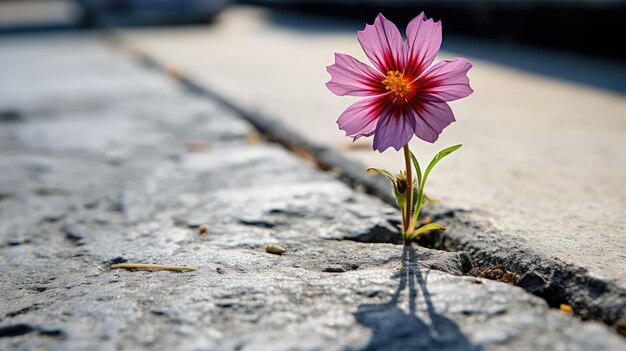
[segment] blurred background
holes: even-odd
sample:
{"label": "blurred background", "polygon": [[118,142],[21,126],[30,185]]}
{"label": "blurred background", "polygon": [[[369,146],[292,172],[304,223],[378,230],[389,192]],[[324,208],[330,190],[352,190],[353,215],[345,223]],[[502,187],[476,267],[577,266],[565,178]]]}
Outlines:
{"label": "blurred background", "polygon": [[[1,6],[2,33],[21,31],[90,28],[106,25],[159,25],[194,24],[211,22],[218,14],[229,6],[250,5],[272,9],[274,13],[288,11],[319,18],[334,18],[347,22],[360,23],[370,21],[381,11],[390,19],[400,24],[408,23],[416,11],[426,11],[428,15],[446,22],[444,33],[540,47],[620,60],[626,59],[626,47],[622,43],[626,29],[623,23],[626,13],[626,2],[618,0],[387,0],[0,0]],[[285,25],[295,25],[291,16],[278,15],[274,20]]]}
{"label": "blurred background", "polygon": [[[313,144],[331,148],[367,166],[383,167],[395,172],[403,163],[400,154],[390,150],[381,155],[371,151],[371,138],[350,142],[337,128],[335,120],[355,99],[334,97],[323,85],[329,78],[324,67],[333,63],[333,52],[348,53],[367,63],[355,35],[380,12],[402,28],[421,11],[443,23],[444,41],[438,60],[463,55],[475,64],[469,74],[474,95],[451,104],[457,118],[435,145],[414,141],[411,146],[424,163],[443,147],[462,142],[465,147],[440,165],[429,181],[431,195],[450,207],[480,211],[496,225],[512,235],[517,235],[560,257],[602,271],[606,265],[623,266],[624,254],[606,255],[602,248],[616,245],[626,251],[626,46],[626,1],[610,0],[248,0],[237,1],[217,0],[0,0],[0,38],[90,35],[104,30],[121,38],[129,52],[141,52],[168,66],[171,70],[188,76],[214,93],[243,108],[279,121]],[[582,239],[594,236],[596,243],[582,251],[573,249]],[[615,277],[626,283],[623,272]]]}

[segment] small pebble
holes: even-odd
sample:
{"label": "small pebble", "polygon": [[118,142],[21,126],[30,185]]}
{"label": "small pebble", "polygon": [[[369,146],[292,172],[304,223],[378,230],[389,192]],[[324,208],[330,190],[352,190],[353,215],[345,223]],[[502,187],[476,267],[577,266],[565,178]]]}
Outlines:
{"label": "small pebble", "polygon": [[250,145],[256,145],[260,143],[261,139],[260,135],[256,132],[255,131],[251,131],[246,134],[246,138],[245,139],[247,144]]}
{"label": "small pebble", "polygon": [[177,80],[181,80],[184,78],[184,74],[182,70],[181,70],[177,67],[171,66],[167,66],[165,70],[173,79]]}
{"label": "small pebble", "polygon": [[286,249],[280,246],[276,245],[273,245],[269,244],[271,245],[266,245],[265,248],[266,252],[273,254],[277,254],[278,255],[282,254],[286,252]]}
{"label": "small pebble", "polygon": [[572,314],[573,310],[571,306],[566,304],[560,304],[560,306],[559,308],[561,312],[568,314]]}
{"label": "small pebble", "polygon": [[186,148],[188,152],[203,152],[209,149],[209,145],[207,142],[199,141],[191,141],[186,143]]}
{"label": "small pebble", "polygon": [[208,230],[208,226],[205,224],[203,224],[199,226],[198,225],[198,229],[201,234],[206,233]]}
{"label": "small pebble", "polygon": [[123,163],[126,159],[126,158],[121,152],[113,151],[112,152],[108,152],[105,156],[107,163],[108,163],[112,165],[119,165]]}

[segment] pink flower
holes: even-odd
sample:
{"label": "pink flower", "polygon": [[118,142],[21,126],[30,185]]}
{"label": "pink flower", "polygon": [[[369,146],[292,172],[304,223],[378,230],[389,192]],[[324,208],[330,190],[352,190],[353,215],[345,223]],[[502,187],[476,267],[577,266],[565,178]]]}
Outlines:
{"label": "pink flower", "polygon": [[422,13],[408,23],[406,32],[407,40],[403,40],[398,28],[381,14],[378,15],[373,25],[367,25],[357,36],[362,47],[375,69],[346,54],[335,53],[335,63],[327,67],[332,79],[325,84],[330,91],[339,96],[347,95],[367,97],[350,106],[340,116],[337,121],[340,129],[346,132],[346,136],[356,139],[360,137],[374,135],[373,149],[382,152],[391,146],[397,150],[407,145],[413,135],[432,143],[436,141],[443,129],[455,120],[452,110],[446,102],[456,100],[470,95],[474,91],[470,88],[467,73],[473,64],[463,58],[442,61],[429,68],[439,50],[442,39],[441,22],[434,22]]}

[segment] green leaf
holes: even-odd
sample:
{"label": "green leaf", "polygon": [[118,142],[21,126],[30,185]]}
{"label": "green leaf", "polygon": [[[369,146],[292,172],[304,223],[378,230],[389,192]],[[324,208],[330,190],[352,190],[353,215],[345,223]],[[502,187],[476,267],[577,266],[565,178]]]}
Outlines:
{"label": "green leaf", "polygon": [[406,193],[402,194],[397,191],[395,193],[396,198],[396,202],[399,207],[403,213],[406,206],[406,199],[407,201]]}
{"label": "green leaf", "polygon": [[439,201],[435,199],[430,197],[426,194],[424,194],[424,199],[425,201],[423,202],[428,203],[438,203]]}
{"label": "green leaf", "polygon": [[416,171],[417,183],[417,184],[421,184],[422,174],[420,166],[418,161],[416,157],[413,153],[412,150],[410,153],[413,164]]}
{"label": "green leaf", "polygon": [[406,204],[406,194],[401,194],[398,190],[396,182],[394,176],[390,172],[383,169],[377,168],[368,168],[367,171],[368,173],[373,174],[377,173],[386,176],[391,182],[393,186],[394,192],[396,198],[396,202],[401,209],[403,209]]}
{"label": "green leaf", "polygon": [[458,145],[451,146],[440,151],[432,160],[428,166],[424,174],[423,179],[423,184],[422,182],[420,183],[422,190],[424,185],[429,174],[435,165],[442,159],[458,149],[462,146],[462,144],[458,144]]}
{"label": "green leaf", "polygon": [[377,173],[381,174],[385,176],[394,184],[395,184],[395,180],[393,176],[390,172],[383,169],[377,168],[368,168],[367,171],[368,173],[373,174]]}
{"label": "green leaf", "polygon": [[445,227],[441,225],[435,223],[431,223],[426,225],[425,225],[417,229],[410,234],[409,238],[411,241],[419,235],[425,232],[435,230],[445,230]]}
{"label": "green leaf", "polygon": [[368,167],[367,172],[371,174],[377,174],[375,173],[381,174],[387,177],[391,182],[394,188],[394,191],[397,195],[398,191],[394,176],[388,171],[383,169],[377,168],[369,168]]}

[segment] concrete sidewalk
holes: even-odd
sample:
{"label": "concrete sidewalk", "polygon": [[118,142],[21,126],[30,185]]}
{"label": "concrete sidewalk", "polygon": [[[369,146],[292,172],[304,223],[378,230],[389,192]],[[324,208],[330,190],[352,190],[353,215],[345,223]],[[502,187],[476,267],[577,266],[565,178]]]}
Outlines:
{"label": "concrete sidewalk", "polygon": [[[532,74],[469,56],[475,65],[470,73],[471,83],[476,93],[469,98],[451,104],[459,121],[444,131],[436,145],[414,142],[412,148],[424,163],[438,150],[458,142],[465,145],[458,153],[442,162],[429,181],[429,192],[449,208],[469,210],[509,238],[528,246],[541,255],[588,269],[593,276],[626,288],[626,273],[623,262],[626,258],[626,193],[624,185],[626,174],[626,98],[619,94]],[[215,25],[182,28],[125,30],[122,34],[130,46],[186,74],[239,106],[275,118],[314,144],[333,149],[362,164],[396,170],[403,165],[401,154],[390,151],[380,154],[370,151],[371,140],[361,140],[353,145],[336,127],[335,119],[354,99],[333,97],[323,85],[330,78],[323,67],[332,63],[334,51],[348,53],[365,60],[350,25],[330,21],[321,23],[307,17],[292,17],[287,20],[264,10],[238,7],[226,12]],[[588,65],[583,61],[568,61],[564,65],[588,74],[592,71],[626,80],[625,67]],[[558,64],[559,56],[521,51],[517,55],[530,54],[528,60],[537,60],[536,65]],[[444,51],[439,59],[463,54]]]}
{"label": "concrete sidewalk", "polygon": [[[151,72],[89,36],[23,37],[0,39],[0,67],[4,79],[0,89],[0,296],[0,350],[101,350],[125,349],[142,350],[301,350],[409,349],[500,350],[521,349],[622,350],[626,343],[603,324],[583,321],[548,307],[546,302],[512,285],[462,275],[472,267],[467,254],[355,241],[400,234],[392,227],[399,213],[375,198],[354,191],[336,179],[313,168],[276,145],[252,142],[250,126],[217,103],[191,94],[165,76]],[[199,268],[195,272],[137,271],[112,270],[111,264],[126,262],[190,265]],[[288,251],[280,256],[264,252],[265,244],[283,245]],[[204,233],[197,228],[201,223],[208,226]]]}

